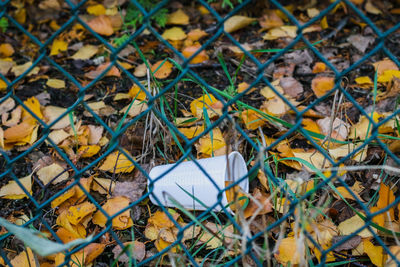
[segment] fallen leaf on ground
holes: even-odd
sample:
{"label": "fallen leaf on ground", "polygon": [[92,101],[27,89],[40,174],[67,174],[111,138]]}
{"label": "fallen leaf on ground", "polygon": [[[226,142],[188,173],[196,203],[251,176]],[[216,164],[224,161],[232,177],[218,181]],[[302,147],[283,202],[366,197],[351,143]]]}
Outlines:
{"label": "fallen leaf on ground", "polygon": [[[107,201],[102,207],[106,213],[110,216],[112,216],[118,212],[125,208],[129,205],[129,198],[121,196],[117,196],[107,200]],[[133,222],[130,216],[130,210],[128,209],[111,220],[113,229],[122,230],[127,229],[133,225]],[[107,217],[99,210],[93,216],[92,222],[102,227],[106,226],[107,221]]]}
{"label": "fallen leaf on ground", "polygon": [[[0,189],[0,197],[8,199],[21,199],[23,198],[28,197],[19,185],[18,185],[16,181],[12,180],[9,181],[9,182]],[[31,194],[32,192],[32,179],[31,174],[27,176],[19,179],[19,181],[26,190]]]}
{"label": "fallen leaf on ground", "polygon": [[250,197],[249,199],[250,201],[248,205],[244,211],[244,217],[247,218],[253,216],[261,215],[269,213],[273,211],[273,205],[271,202],[270,196],[267,194],[261,191],[261,190],[257,188],[253,191],[251,199]]}
{"label": "fallen leaf on ground", "polygon": [[118,245],[115,246],[112,251],[114,255],[114,259],[118,259],[119,262],[122,262],[128,264],[131,260],[128,256],[130,252],[130,257],[132,257],[138,261],[140,261],[139,262],[143,260],[146,254],[145,244],[141,242],[137,241],[129,241],[131,242],[127,242],[123,243],[124,247],[129,246],[127,250],[123,252],[122,248]]}
{"label": "fallen leaf on ground", "polygon": [[[329,160],[325,158],[325,156],[321,153],[317,151],[303,151],[300,149],[292,149],[293,153],[295,157],[299,158],[309,163],[310,165],[319,170],[327,168],[331,166],[331,164]],[[307,170],[313,173],[317,170],[313,169],[312,169],[307,165],[301,162],[300,162]]]}
{"label": "fallen leaf on ground", "polygon": [[135,117],[140,114],[146,110],[147,110],[148,106],[145,102],[137,100],[136,99],[133,103],[126,106],[119,111],[119,113],[124,114],[127,112],[130,117]]}
{"label": "fallen leaf on ground", "polygon": [[214,128],[212,131],[212,139],[210,133],[200,138],[198,143],[195,144],[197,150],[199,154],[203,154],[205,156],[212,156],[213,152],[216,155],[221,153],[225,155],[225,151],[217,151],[222,149],[224,150],[226,145],[225,140],[222,135],[222,131],[218,128]]}
{"label": "fallen leaf on ground", "polygon": [[12,266],[29,267],[38,267],[40,266],[36,264],[36,260],[32,250],[28,247],[14,258],[11,261]]}
{"label": "fallen leaf on ground", "polygon": [[87,10],[88,14],[95,15],[95,16],[104,15],[106,14],[106,8],[101,4],[95,4],[97,5],[92,5],[88,6],[86,10]]}
{"label": "fallen leaf on ground", "polygon": [[[357,214],[352,217],[342,222],[338,225],[338,228],[342,236],[343,235],[351,235],[356,231],[365,225],[365,221],[360,217]],[[356,234],[360,236],[363,238],[368,238],[373,236],[373,234],[367,229],[369,228],[365,228],[360,232]],[[377,230],[375,228],[371,227],[371,228],[376,234]]]}
{"label": "fallen leaf on ground", "polygon": [[383,247],[379,246],[374,246],[369,240],[365,239],[364,241],[363,239],[364,251],[368,256],[373,264],[379,267],[383,267],[387,265],[385,265],[386,259],[386,255],[384,255],[384,252]]}
{"label": "fallen leaf on ground", "polygon": [[66,180],[70,177],[69,176],[68,171],[65,171],[63,167],[56,163],[54,163],[50,165],[42,168],[37,171],[38,178],[42,181],[44,185],[46,185],[51,182],[52,184],[56,184]]}
{"label": "fallen leaf on ground", "polygon": [[183,30],[179,27],[172,27],[172,28],[165,30],[163,34],[162,35],[163,38],[169,40],[173,41],[177,41],[184,40],[187,36]]}
{"label": "fallen leaf on ground", "polygon": [[56,79],[48,79],[46,83],[47,86],[52,87],[57,89],[61,89],[65,88],[65,82],[64,80]]}
{"label": "fallen leaf on ground", "polygon": [[97,46],[91,45],[86,45],[82,47],[81,47],[75,54],[71,56],[72,59],[77,60],[87,60],[89,59],[97,53],[99,49],[98,48]]}
{"label": "fallen leaf on ground", "polygon": [[274,28],[269,30],[263,37],[264,40],[275,40],[279,38],[287,38],[285,37],[291,38],[295,38],[297,35],[297,27],[295,26],[284,25],[284,26]]}
{"label": "fallen leaf on ground", "polygon": [[312,80],[312,85],[311,87],[313,91],[318,98],[323,96],[329,91],[334,88],[334,79],[333,77],[319,76]]}
{"label": "fallen leaf on ground", "polygon": [[[108,67],[111,63],[109,62],[107,62],[100,65],[94,70],[87,73],[85,73],[85,77],[89,78],[90,79],[95,79],[103,73]],[[118,68],[114,65],[107,71],[107,72],[103,77],[111,76],[120,77],[121,75],[121,74]]]}
{"label": "fallen leaf on ground", "polygon": [[212,118],[218,116],[222,113],[222,107],[216,106],[219,102],[212,94],[204,94],[204,95],[198,98],[191,102],[190,106],[190,110],[194,116],[200,119],[203,117],[203,114],[204,108],[207,112],[208,118]]}
{"label": "fallen leaf on ground", "polygon": [[109,16],[105,15],[101,15],[94,18],[87,22],[87,25],[95,32],[101,35],[108,36],[112,35],[114,32],[112,25],[112,22]]}
{"label": "fallen leaf on ground", "polygon": [[224,23],[224,30],[229,33],[239,30],[249,25],[257,19],[239,15],[234,15],[226,20]]}
{"label": "fallen leaf on ground", "polygon": [[[190,57],[198,51],[201,47],[201,45],[199,44],[193,44],[195,45],[185,47],[182,52],[182,53],[185,58],[189,58]],[[198,64],[208,60],[209,58],[205,50],[203,49],[200,53],[195,56],[190,62],[192,64]]]}
{"label": "fallen leaf on ground", "polygon": [[8,43],[4,43],[0,45],[0,55],[3,57],[9,57],[13,55],[14,53],[14,49],[12,45]]}
{"label": "fallen leaf on ground", "polygon": [[168,15],[168,19],[166,23],[167,24],[184,25],[190,24],[189,23],[189,17],[182,9],[178,9],[178,10]]}
{"label": "fallen leaf on ground", "polygon": [[131,172],[134,168],[134,166],[132,162],[123,154],[118,151],[116,151],[108,155],[102,164],[99,168],[100,170],[109,172],[114,173],[127,173]]}
{"label": "fallen leaf on ground", "polygon": [[164,79],[168,77],[171,74],[173,66],[172,63],[167,60],[161,60],[157,62],[151,67],[151,71],[153,72],[155,78],[160,79]]}
{"label": "fallen leaf on ground", "polygon": [[96,206],[88,201],[87,201],[80,204],[73,206],[70,207],[67,212],[67,217],[71,224],[76,225],[82,221],[85,217],[91,214],[96,210]]}
{"label": "fallen leaf on ground", "polygon": [[295,265],[300,263],[302,252],[298,250],[300,250],[300,246],[297,245],[298,242],[302,242],[300,240],[296,240],[295,237],[286,237],[288,238],[283,238],[280,242],[278,249],[278,252],[274,254],[274,256],[279,263],[283,264],[287,264],[290,262],[291,265]]}
{"label": "fallen leaf on ground", "polygon": [[95,155],[100,151],[101,147],[98,145],[82,145],[84,146],[80,146],[77,152],[78,153],[79,153],[82,158],[89,158]]}
{"label": "fallen leaf on ground", "polygon": [[[60,117],[67,109],[65,108],[53,106],[46,106],[43,111],[44,116],[46,119],[46,124],[50,124]],[[64,116],[54,124],[51,128],[52,129],[62,129],[70,125],[70,117],[68,114]],[[75,123],[76,118],[75,116],[72,116],[72,119]]]}
{"label": "fallen leaf on ground", "polygon": [[64,41],[59,39],[55,39],[52,44],[50,55],[50,56],[57,55],[61,52],[66,51],[68,48],[68,43]]}

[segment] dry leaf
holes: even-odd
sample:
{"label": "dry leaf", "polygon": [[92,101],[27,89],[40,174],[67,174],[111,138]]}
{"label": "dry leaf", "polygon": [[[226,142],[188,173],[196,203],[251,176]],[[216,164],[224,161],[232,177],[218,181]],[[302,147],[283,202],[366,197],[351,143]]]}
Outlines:
{"label": "dry leaf", "polygon": [[[373,128],[372,124],[368,118],[362,115],[359,121],[359,122],[351,127],[349,138],[358,138],[362,140],[367,139],[371,134],[372,128]],[[376,112],[375,111],[372,115],[372,119],[375,123],[379,121],[379,119],[380,115]]]}
{"label": "dry leaf", "polygon": [[184,25],[190,24],[189,23],[189,17],[182,9],[178,9],[178,10],[168,15],[168,19],[166,23],[167,24]]}
{"label": "dry leaf", "polygon": [[131,172],[134,168],[134,166],[132,162],[123,154],[118,151],[116,151],[108,155],[102,164],[99,168],[100,170],[115,173],[127,173]]}
{"label": "dry leaf", "polygon": [[238,15],[234,15],[226,20],[224,23],[224,30],[229,33],[236,31],[243,28],[247,26],[257,20],[254,18],[252,18],[244,16]]}
{"label": "dry leaf", "polygon": [[[385,185],[386,184],[381,183],[379,191],[379,198],[376,204],[376,205],[379,209],[383,209],[385,208],[396,200],[393,190],[390,189],[389,186]],[[393,207],[389,209],[390,221],[393,221],[395,217],[394,216],[394,212],[395,206],[393,206]],[[386,212],[385,215],[386,216],[387,216]]]}
{"label": "dry leaf", "polygon": [[171,74],[173,66],[172,63],[167,60],[161,60],[157,62],[151,67],[151,71],[153,72],[155,78],[160,79],[164,79],[168,77]]}
{"label": "dry leaf", "polygon": [[65,88],[65,82],[64,80],[56,79],[48,79],[46,83],[47,86],[52,87],[57,89],[61,89]]}
{"label": "dry leaf", "polygon": [[[19,76],[23,74],[26,71],[32,66],[32,62],[26,62],[25,64],[14,66],[11,69],[15,76]],[[34,67],[27,75],[28,77],[32,75],[34,75],[38,73],[40,69],[39,67]]]}
{"label": "dry leaf", "polygon": [[128,94],[130,98],[141,101],[145,100],[147,97],[146,93],[136,84],[134,84],[130,89]]}
{"label": "dry leaf", "polygon": [[87,22],[87,25],[95,32],[101,35],[107,36],[111,36],[114,32],[112,25],[112,22],[109,16],[105,15],[101,15],[94,18]]}
{"label": "dry leaf", "polygon": [[[95,79],[103,73],[108,67],[111,63],[109,61],[98,66],[96,69],[84,74],[84,76],[90,79]],[[107,71],[107,72],[103,77],[111,76],[120,77],[121,75],[121,74],[118,68],[114,65]]]}
{"label": "dry leaf", "polygon": [[191,139],[201,134],[204,130],[204,126],[202,125],[198,125],[196,126],[195,126],[187,128],[178,128],[179,131],[189,139]]}
{"label": "dry leaf", "polygon": [[333,122],[331,124],[331,118],[327,117],[326,118],[318,120],[317,121],[318,126],[320,127],[321,133],[327,136],[331,131],[331,138],[339,140],[346,140],[349,131],[350,125],[338,118],[334,118]]}
{"label": "dry leaf", "polygon": [[281,18],[276,14],[275,10],[269,10],[266,15],[265,13],[262,18],[259,19],[259,23],[262,29],[268,30],[269,29],[277,27],[283,26],[284,24]]}
{"label": "dry leaf", "polygon": [[88,6],[86,10],[87,10],[88,14],[94,15],[96,16],[105,15],[106,13],[106,8],[101,4],[95,4],[97,5],[92,5]]}
{"label": "dry leaf", "polygon": [[364,241],[363,239],[364,251],[368,256],[373,264],[379,267],[383,267],[387,265],[385,265],[386,259],[386,255],[384,255],[384,252],[383,247],[379,246],[375,246],[367,239],[365,239]]}
{"label": "dry leaf", "polygon": [[82,47],[71,57],[71,58],[75,60],[88,60],[98,52],[98,47],[93,45],[86,45]]}
{"label": "dry leaf", "polygon": [[[210,156],[214,154],[219,154],[215,151],[225,148],[226,144],[221,131],[219,128],[215,128],[212,130],[213,136],[211,139],[210,133],[200,138],[198,143],[195,144],[197,151],[199,154],[203,154],[205,156]],[[223,154],[225,154],[225,151],[223,151]]]}
{"label": "dry leaf", "polygon": [[46,185],[51,182],[52,184],[56,184],[66,180],[70,177],[69,176],[68,171],[65,171],[63,167],[56,163],[54,163],[50,165],[42,168],[37,171],[38,178],[42,181],[44,185]]}
{"label": "dry leaf", "polygon": [[36,126],[32,119],[28,119],[12,127],[5,130],[4,133],[4,138],[6,143],[20,142],[24,140],[30,136]]}
{"label": "dry leaf", "polygon": [[14,49],[11,44],[7,43],[4,43],[0,45],[0,56],[5,57],[9,57],[13,55],[14,53]]}
{"label": "dry leaf", "polygon": [[108,194],[109,192],[112,193],[114,189],[116,182],[111,180],[112,179],[100,178],[94,178],[94,180],[91,186],[92,190],[99,192],[101,194]]}
{"label": "dry leaf", "polygon": [[360,85],[366,85],[364,84],[372,85],[373,83],[370,77],[366,76],[360,76],[362,77],[357,77],[355,80],[356,83]]}
{"label": "dry leaf", "polygon": [[122,248],[118,245],[115,246],[112,251],[114,255],[114,258],[121,262],[128,264],[131,260],[128,256],[129,254],[128,255],[129,251],[131,256],[132,257],[138,261],[142,261],[145,257],[146,253],[145,244],[141,242],[137,241],[129,241],[131,242],[126,242],[122,244],[125,246],[129,246],[128,250],[124,251],[124,253],[122,253]]}
{"label": "dry leaf", "polygon": [[[59,107],[53,106],[46,106],[43,111],[44,116],[46,119],[46,124],[50,124],[61,116],[61,115],[68,109]],[[68,126],[70,126],[70,117],[68,114],[64,116],[58,122],[53,125],[50,129],[62,129]],[[74,123],[76,119],[76,117],[75,116],[72,116]]]}
{"label": "dry leaf", "polygon": [[374,68],[378,75],[378,77],[382,75],[385,71],[390,70],[399,70],[398,66],[391,60],[387,58],[383,59],[383,60],[373,63]]}
{"label": "dry leaf", "polygon": [[103,126],[88,125],[89,131],[89,138],[88,143],[91,145],[97,145],[101,139],[104,128]]}
{"label": "dry leaf", "polygon": [[[193,44],[195,45],[185,47],[182,52],[182,53],[185,58],[189,58],[190,57],[198,51],[201,47],[201,45],[199,44]],[[209,58],[205,50],[203,50],[193,58],[190,62],[192,64],[198,64],[208,60]]]}
{"label": "dry leaf", "polygon": [[59,39],[55,39],[52,44],[50,55],[51,56],[57,55],[61,52],[66,51],[68,48],[68,43],[64,41]]}
{"label": "dry leaf", "polygon": [[[102,207],[109,216],[112,216],[118,212],[125,208],[129,205],[129,199],[125,197],[121,196],[117,196],[107,200],[107,201]],[[133,225],[133,222],[130,216],[130,210],[128,209],[111,220],[113,229],[122,230],[127,229]],[[92,222],[100,226],[100,227],[104,227],[107,222],[107,218],[101,211],[97,211],[93,216]]]}
{"label": "dry leaf", "polygon": [[143,64],[139,64],[135,69],[133,75],[134,73],[134,76],[138,77],[142,77],[146,76],[147,72],[147,67],[145,63],[141,63]]}
{"label": "dry leaf", "polygon": [[[390,246],[389,249],[392,254],[398,259],[400,255],[400,246]],[[388,267],[397,267],[397,263],[393,260],[391,256],[388,255],[387,258],[388,258],[385,266]]]}
{"label": "dry leaf", "polygon": [[[10,180],[9,182],[0,189],[0,197],[8,199],[21,199],[25,197],[28,197],[18,184],[14,180]],[[32,193],[32,181],[31,174],[27,176],[19,179],[19,181],[24,187],[28,192]]]}
{"label": "dry leaf", "polygon": [[263,36],[264,41],[265,40],[275,40],[279,38],[295,38],[297,35],[297,27],[295,26],[291,26],[285,25],[283,26],[271,29]]}
{"label": "dry leaf", "polygon": [[74,225],[76,225],[82,221],[85,217],[91,214],[96,210],[96,206],[89,202],[87,201],[80,204],[73,206],[70,207],[67,212],[67,217],[70,223]]}
{"label": "dry leaf", "polygon": [[322,62],[316,62],[313,68],[312,73],[318,73],[325,72],[326,68],[326,64]]}
{"label": "dry leaf", "polygon": [[[338,225],[338,230],[340,231],[341,235],[351,235],[356,231],[365,225],[365,223],[363,219],[356,214],[352,217],[342,222]],[[368,238],[373,236],[373,234],[367,229],[369,228],[365,228],[360,232],[356,234],[360,236],[363,238]],[[371,227],[371,228],[376,234],[377,230],[376,229]]]}
{"label": "dry leaf", "polygon": [[279,244],[278,251],[278,252],[274,254],[275,257],[278,262],[282,264],[287,264],[290,262],[291,265],[294,265],[299,264],[302,256],[306,252],[303,252],[299,249],[303,246],[298,246],[298,243],[302,241],[296,240],[295,237],[288,237],[282,239]]}
{"label": "dry leaf", "polygon": [[192,30],[187,34],[187,38],[193,41],[197,41],[204,37],[208,35],[206,32],[200,29],[194,29]]}
{"label": "dry leaf", "polygon": [[313,91],[318,98],[323,96],[329,91],[334,88],[334,79],[333,77],[319,76],[312,80],[312,86],[311,86]]}
{"label": "dry leaf", "polygon": [[250,130],[254,130],[261,126],[263,126],[266,122],[262,115],[255,111],[250,109],[246,110],[245,110],[240,113],[241,117],[241,118],[245,124],[245,127]]}
{"label": "dry leaf", "polygon": [[190,110],[194,116],[200,119],[202,119],[204,110],[204,108],[207,112],[208,117],[211,118],[218,116],[223,113],[222,112],[222,108],[217,104],[221,103],[211,94],[204,94],[204,95],[194,100],[190,105]]}
{"label": "dry leaf", "polygon": [[163,34],[162,35],[163,38],[169,40],[174,41],[178,41],[183,40],[186,38],[186,34],[185,33],[182,29],[183,28],[177,27],[172,27],[172,28],[165,30]]}
{"label": "dry leaf", "polygon": [[77,152],[78,153],[79,153],[82,158],[89,158],[95,155],[100,151],[101,147],[98,145],[82,145],[84,146],[80,146]]}
{"label": "dry leaf", "polygon": [[39,265],[35,263],[37,262],[34,255],[32,251],[28,246],[26,249],[26,251],[23,251],[14,258],[11,261],[12,266],[29,267],[39,267]]}
{"label": "dry leaf", "polygon": [[[144,102],[143,101],[135,100],[133,103],[126,106],[118,112],[122,114],[123,114],[127,112],[130,117],[134,117],[140,114],[146,110],[148,109],[148,105]],[[129,107],[129,111],[128,109]]]}
{"label": "dry leaf", "polygon": [[273,211],[273,205],[271,202],[270,196],[259,189],[255,188],[252,194],[253,199],[249,197],[250,201],[248,205],[244,211],[244,217],[247,218],[253,216],[261,215],[269,213]]}

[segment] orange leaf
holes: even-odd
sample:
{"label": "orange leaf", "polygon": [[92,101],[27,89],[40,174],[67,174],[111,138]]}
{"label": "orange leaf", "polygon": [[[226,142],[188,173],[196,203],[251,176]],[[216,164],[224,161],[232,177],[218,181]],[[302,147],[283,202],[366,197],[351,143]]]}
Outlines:
{"label": "orange leaf", "polygon": [[[107,214],[111,216],[125,208],[129,205],[129,199],[125,197],[121,196],[117,196],[108,200],[102,207]],[[121,230],[127,229],[133,225],[133,221],[130,217],[130,211],[129,209],[112,219],[112,226],[114,229]],[[93,223],[103,227],[107,224],[107,218],[101,211],[97,211],[94,215],[92,221]]]}
{"label": "orange leaf", "polygon": [[[395,201],[395,197],[393,191],[386,185],[382,183],[380,187],[379,194],[378,193],[379,197],[377,204],[375,205],[380,209],[386,208],[387,206]],[[394,220],[394,207],[392,207],[389,211],[391,221]]]}
{"label": "orange leaf", "polygon": [[100,15],[100,16],[94,18],[88,22],[87,23],[88,26],[95,32],[101,35],[108,36],[112,35],[114,32],[113,28],[112,27],[112,22],[110,18],[108,16],[104,15]]}
{"label": "orange leaf", "polygon": [[272,204],[269,195],[268,195],[257,188],[255,188],[252,195],[255,199],[250,198],[250,201],[244,212],[244,217],[247,218],[252,216],[261,215],[268,213],[273,211]]}
{"label": "orange leaf", "polygon": [[158,79],[162,79],[166,78],[171,74],[173,65],[169,61],[161,60],[157,62],[151,67],[151,71],[154,73],[154,77]]}
{"label": "orange leaf", "polygon": [[333,77],[319,76],[312,80],[312,89],[318,98],[323,96],[324,95],[330,90],[334,88],[334,79]]}
{"label": "orange leaf", "polygon": [[19,254],[13,259],[11,261],[12,266],[29,267],[39,267],[36,263],[36,261],[34,255],[32,251],[28,246],[26,250],[27,251],[23,251]]}
{"label": "orange leaf", "polygon": [[326,69],[326,64],[322,62],[317,62],[314,66],[312,72],[315,73],[320,73],[325,71]]}
{"label": "orange leaf", "polygon": [[142,101],[146,99],[147,95],[146,94],[138,85],[134,84],[130,89],[128,93],[130,97],[136,100]]}
{"label": "orange leaf", "polygon": [[7,43],[4,43],[0,45],[0,55],[3,57],[9,57],[13,55],[14,54],[14,50],[11,44]]}
{"label": "orange leaf", "polygon": [[18,124],[9,128],[4,131],[4,138],[5,143],[11,143],[20,141],[29,136],[33,131],[36,125],[35,124],[32,119],[28,119]]}
{"label": "orange leaf", "polygon": [[[182,52],[182,53],[185,58],[189,58],[201,48],[201,45],[199,44],[194,44],[196,45],[189,46],[184,48]],[[196,64],[201,63],[209,59],[208,55],[207,55],[205,50],[203,50],[193,58],[190,62],[192,64]]]}
{"label": "orange leaf", "polygon": [[260,126],[262,126],[266,123],[265,120],[263,120],[262,116],[255,111],[250,109],[249,109],[242,112],[241,113],[241,117],[247,129],[251,130],[255,130],[256,129]]}

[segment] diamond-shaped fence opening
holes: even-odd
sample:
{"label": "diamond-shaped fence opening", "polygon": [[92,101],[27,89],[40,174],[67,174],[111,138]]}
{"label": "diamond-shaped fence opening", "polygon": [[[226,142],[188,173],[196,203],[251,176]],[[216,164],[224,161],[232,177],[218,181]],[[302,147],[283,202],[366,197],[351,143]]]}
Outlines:
{"label": "diamond-shaped fence opening", "polygon": [[[0,265],[15,266],[69,266],[133,264],[138,265],[292,265],[361,264],[366,261],[377,266],[398,265],[399,199],[397,180],[399,160],[398,92],[400,87],[400,64],[397,49],[400,28],[398,4],[387,1],[339,0],[327,3],[295,3],[291,1],[197,1],[193,3],[145,0],[92,2],[94,1],[20,1],[2,2],[0,17],[0,112],[1,118],[0,139],[1,155],[0,194],[1,216],[16,226],[2,225],[0,232]],[[47,256],[32,240],[47,242],[58,249]]]}

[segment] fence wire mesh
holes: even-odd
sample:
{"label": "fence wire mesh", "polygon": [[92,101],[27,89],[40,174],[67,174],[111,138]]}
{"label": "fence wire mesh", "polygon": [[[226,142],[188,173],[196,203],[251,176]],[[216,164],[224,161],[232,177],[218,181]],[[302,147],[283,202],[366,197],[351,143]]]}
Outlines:
{"label": "fence wire mesh", "polygon": [[[97,257],[94,267],[116,264],[124,252],[131,260],[124,263],[135,265],[255,265],[259,266],[294,263],[303,265],[352,264],[362,267],[367,255],[342,252],[357,248],[348,244],[357,237],[363,237],[362,244],[381,248],[386,261],[397,267],[400,263],[394,249],[400,230],[389,225],[397,225],[400,197],[396,192],[383,209],[372,209],[384,184],[396,185],[398,164],[397,99],[385,105],[386,114],[375,112],[378,90],[385,90],[379,80],[379,68],[364,67],[385,59],[392,64],[392,89],[396,84],[400,65],[398,49],[400,23],[395,13],[392,25],[375,24],[383,10],[365,11],[372,1],[337,0],[329,2],[305,22],[295,15],[292,1],[222,1],[226,12],[218,13],[214,0],[183,3],[207,16],[196,20],[197,26],[186,25],[184,35],[202,23],[203,18],[211,21],[194,52],[182,51],[182,38],[167,36],[158,19],[182,6],[179,2],[159,1],[149,7],[149,1],[120,1],[138,12],[129,14],[137,21],[135,27],[123,24],[123,39],[105,25],[95,25],[87,13],[87,7],[99,4],[95,1],[1,1],[0,23],[8,25],[1,35],[2,42],[14,44],[18,58],[14,62],[2,52],[0,76],[3,88],[0,106],[2,117],[1,146],[1,216],[28,229],[40,230],[48,240],[60,243],[68,242],[60,229],[75,232],[77,237],[92,235],[94,239],[45,259],[34,257],[44,266],[84,266]],[[271,212],[261,214],[266,204],[246,215],[240,209],[233,215],[220,201],[202,211],[164,207],[165,200],[153,195],[154,183],[164,177],[149,178],[149,170],[155,165],[192,161],[199,166],[198,159],[225,154],[234,150],[241,151],[248,165],[249,174],[219,190],[218,199],[245,179],[250,181],[250,202],[262,199],[253,192],[257,187],[268,193]],[[226,29],[234,16],[250,17],[261,2],[276,13],[287,28],[276,29],[284,41],[248,36],[257,31],[243,29],[236,31]],[[3,229],[0,236],[2,265],[21,266],[14,258],[23,251],[33,266],[29,251],[8,232]],[[361,51],[351,55],[347,38],[334,45],[329,42],[337,35],[350,36],[349,27],[344,25],[353,25],[355,33],[367,30],[372,39],[360,39]],[[314,61],[324,66],[332,86],[315,96],[312,91],[311,79],[320,75],[309,68]],[[308,94],[300,97],[275,81],[293,72]],[[343,139],[332,128],[336,119],[350,126],[348,122],[365,124],[364,138],[345,127]],[[91,209],[72,225],[60,217],[63,210],[82,209],[87,201]],[[153,240],[144,232],[157,210],[166,215]],[[369,73],[372,90],[354,86],[354,78],[361,73]],[[323,25],[339,8],[347,14],[325,29],[313,30],[314,25]],[[329,232],[329,227],[338,225],[354,215],[352,231]],[[331,131],[317,131],[308,121],[326,117]],[[369,180],[362,185],[371,187],[375,193],[367,198],[354,191],[354,184]],[[128,249],[128,242],[134,240],[145,244],[145,255],[141,257]],[[107,20],[115,16],[128,16],[109,1],[109,7],[101,18]],[[127,202],[107,206],[108,200],[117,198],[112,183],[119,183],[119,193]],[[62,57],[52,50],[60,39],[69,42],[66,48],[57,48],[70,56]],[[241,75],[247,78],[248,83],[243,90],[237,90],[235,80]],[[209,239],[187,237],[186,232],[197,229]],[[174,72],[166,79],[161,78],[164,65],[170,65]],[[267,108],[260,108],[260,96],[274,99]],[[387,214],[392,214],[393,221],[382,225],[378,219]],[[53,12],[55,2],[63,12],[56,22]],[[57,89],[50,79],[64,80],[65,88]],[[8,115],[17,105],[11,116],[19,117],[14,124],[7,124]],[[137,85],[137,93],[125,98],[131,85]],[[128,108],[113,102],[117,92]],[[334,150],[349,147],[340,157],[333,156]],[[255,49],[250,47],[243,40],[262,43]],[[115,260],[112,250],[119,245],[121,254]],[[394,131],[384,131],[390,123],[395,123]],[[104,223],[93,223],[96,217],[104,217]],[[206,63],[195,60],[206,55],[209,59]],[[80,57],[71,55],[86,46]],[[154,69],[155,59],[163,59],[158,68]],[[283,250],[284,245],[294,248],[289,254]],[[283,106],[284,113],[269,112]],[[160,238],[166,227],[171,235]],[[342,114],[347,107],[355,115]],[[115,165],[104,166],[111,157]],[[4,192],[12,184],[13,194]],[[268,88],[268,93],[259,95],[262,88]],[[158,206],[148,201],[151,194]],[[52,175],[41,170],[51,167]],[[218,227],[231,229],[229,235]],[[258,30],[255,21],[247,23]],[[83,74],[93,70],[89,79]],[[201,146],[202,142],[210,142],[209,147]],[[128,54],[134,55],[134,63],[129,59]],[[79,39],[85,33],[87,42]],[[84,256],[81,263],[76,255]],[[365,155],[369,162],[360,160]],[[178,29],[167,24],[168,29]]]}

